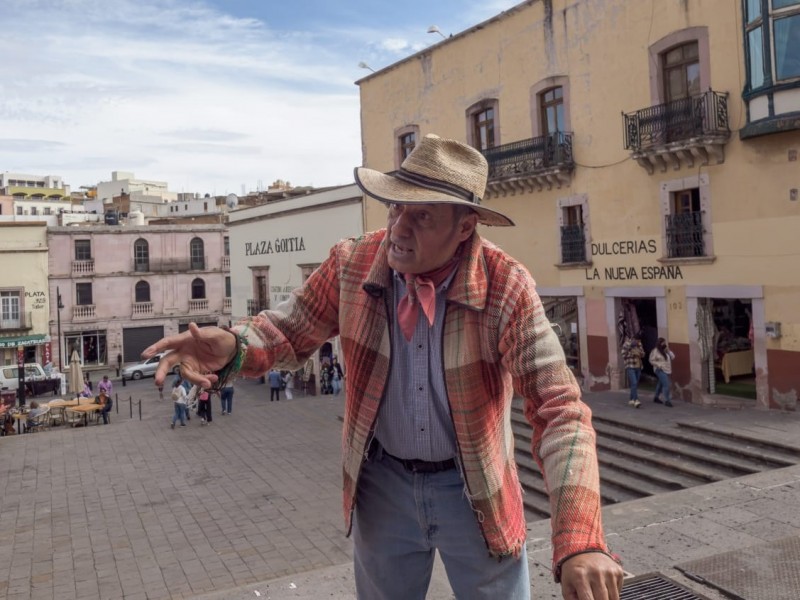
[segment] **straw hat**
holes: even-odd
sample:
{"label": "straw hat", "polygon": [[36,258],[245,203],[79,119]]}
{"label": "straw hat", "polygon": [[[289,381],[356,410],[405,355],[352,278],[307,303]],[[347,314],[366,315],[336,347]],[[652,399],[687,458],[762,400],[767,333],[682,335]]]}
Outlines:
{"label": "straw hat", "polygon": [[500,212],[480,206],[486,186],[488,167],[486,160],[478,150],[457,141],[444,139],[430,133],[425,136],[404,161],[399,170],[391,174],[385,174],[375,170],[362,167],[355,168],[355,182],[366,194],[384,203],[412,204],[416,203],[435,204],[442,203],[469,206],[478,214],[481,224],[497,226],[513,226],[514,222]]}

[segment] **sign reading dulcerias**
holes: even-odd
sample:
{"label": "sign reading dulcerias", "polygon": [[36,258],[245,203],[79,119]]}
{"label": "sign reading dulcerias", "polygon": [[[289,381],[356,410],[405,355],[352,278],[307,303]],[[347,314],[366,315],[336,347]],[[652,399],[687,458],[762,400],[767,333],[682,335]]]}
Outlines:
{"label": "sign reading dulcerias", "polygon": [[252,256],[266,254],[292,252],[305,250],[304,241],[303,237],[292,237],[288,238],[277,238],[273,241],[265,240],[266,241],[245,242],[245,256]]}

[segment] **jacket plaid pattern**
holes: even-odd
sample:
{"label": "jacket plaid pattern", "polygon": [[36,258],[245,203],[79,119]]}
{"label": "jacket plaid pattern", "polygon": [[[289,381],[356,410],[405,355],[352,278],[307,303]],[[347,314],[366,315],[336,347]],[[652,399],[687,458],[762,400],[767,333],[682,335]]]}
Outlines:
{"label": "jacket plaid pattern", "polygon": [[[532,453],[541,468],[550,495],[554,567],[575,553],[606,550],[601,522],[598,470],[590,409],[580,399],[580,389],[565,363],[562,349],[546,318],[532,278],[523,266],[476,233],[468,242],[448,291],[443,337],[444,377],[459,450],[458,458],[468,496],[491,555],[518,555],[527,537],[521,490],[514,458],[514,439],[509,419],[514,391],[524,398],[526,417],[533,427]],[[386,318],[391,297],[391,270],[387,262],[385,229],[354,239],[343,240],[333,247],[327,260],[283,304],[237,325],[233,330],[242,335],[247,348],[241,373],[257,377],[273,365],[289,369],[299,368],[329,338],[340,335],[348,377],[342,438],[343,504],[346,527],[349,536],[358,478],[391,369],[391,335],[401,335]]]}

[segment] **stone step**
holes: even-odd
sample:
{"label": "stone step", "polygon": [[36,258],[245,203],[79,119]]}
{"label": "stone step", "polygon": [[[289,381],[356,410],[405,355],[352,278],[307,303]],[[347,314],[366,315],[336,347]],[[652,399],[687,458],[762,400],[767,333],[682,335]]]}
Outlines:
{"label": "stone step", "polygon": [[[713,438],[703,431],[692,431],[690,423],[685,425],[686,431],[648,427],[637,423],[595,416],[592,422],[598,430],[601,424],[640,434],[644,434],[695,448],[703,452],[708,451],[716,452],[743,459],[746,464],[752,464],[760,470],[772,468],[780,468],[797,464],[797,450],[784,448],[776,451],[776,444],[769,447],[756,447],[752,444],[717,431]],[[791,457],[792,451],[796,456]]]}
{"label": "stone step", "polygon": [[727,430],[721,430],[717,427],[696,423],[680,422],[675,423],[679,428],[709,436],[729,440],[733,440],[739,444],[743,444],[746,448],[765,450],[770,454],[787,460],[794,464],[800,463],[800,447],[796,447],[761,438],[738,432]]}
{"label": "stone step", "polygon": [[682,460],[718,470],[727,471],[728,477],[732,477],[756,473],[765,470],[768,466],[756,460],[739,456],[732,456],[723,450],[712,447],[701,448],[696,445],[686,441],[682,441],[660,436],[657,432],[636,430],[600,419],[593,424],[599,438],[614,440],[644,450],[662,453],[666,456],[680,457]]}

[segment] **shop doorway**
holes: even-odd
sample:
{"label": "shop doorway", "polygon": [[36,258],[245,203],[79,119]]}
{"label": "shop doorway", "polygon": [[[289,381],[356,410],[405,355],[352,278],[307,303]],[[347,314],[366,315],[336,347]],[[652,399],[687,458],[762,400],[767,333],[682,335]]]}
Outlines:
{"label": "shop doorway", "polygon": [[698,325],[699,339],[702,349],[701,358],[703,365],[703,387],[707,393],[757,400],[755,370],[753,328],[753,313],[752,300],[745,298],[699,298],[698,303]]}
{"label": "shop doorway", "polygon": [[642,377],[639,384],[640,389],[655,389],[656,380],[654,371],[649,359],[650,352],[655,347],[659,336],[658,331],[657,304],[655,298],[620,298],[617,314],[617,346],[619,354],[618,358],[619,364],[623,366],[620,370],[622,375],[622,386],[627,389],[630,385],[625,375],[624,362],[621,353],[622,347],[626,340],[639,333],[645,355],[643,359]]}
{"label": "shop doorway", "polygon": [[547,297],[542,299],[546,315],[550,323],[551,327],[558,337],[564,351],[567,364],[579,382],[582,376],[580,356],[579,315],[577,297]]}

